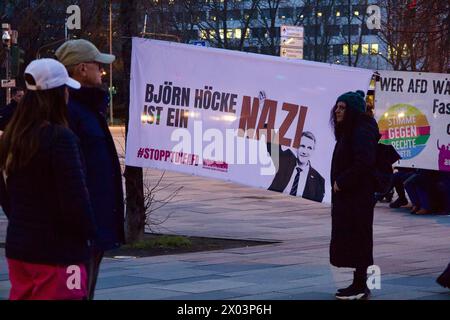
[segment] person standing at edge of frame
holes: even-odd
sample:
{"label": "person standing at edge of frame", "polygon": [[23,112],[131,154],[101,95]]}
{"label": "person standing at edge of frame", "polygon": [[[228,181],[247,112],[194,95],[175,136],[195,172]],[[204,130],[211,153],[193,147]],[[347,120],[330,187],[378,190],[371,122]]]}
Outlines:
{"label": "person standing at edge of frame", "polygon": [[333,154],[331,170],[332,198],[332,230],[330,248],[330,261],[333,266],[340,267],[355,268],[352,285],[344,289],[339,289],[335,296],[341,300],[350,300],[369,299],[370,291],[367,285],[367,268],[373,264],[373,233],[374,197],[376,182],[374,174],[376,162],[376,150],[380,136],[378,126],[374,118],[366,113],[366,105],[363,91],[347,92],[340,96],[332,110],[330,122],[334,130],[336,143]]}
{"label": "person standing at edge of frame", "polygon": [[81,83],[81,90],[70,92],[69,107],[69,126],[80,139],[82,151],[86,162],[87,174],[87,183],[96,223],[98,230],[98,237],[95,241],[90,259],[87,264],[89,299],[93,300],[100,265],[105,251],[116,248],[125,242],[124,231],[124,202],[122,186],[122,177],[120,164],[114,142],[106,120],[106,116],[109,100],[109,96],[107,92],[101,89],[102,84],[103,64],[111,64],[115,59],[114,55],[101,53],[91,42],[83,39],[67,41],[58,48],[55,54],[58,60],[65,65],[69,73],[73,78]]}
{"label": "person standing at edge of frame", "polygon": [[22,88],[16,87],[14,88],[13,88],[11,92],[12,94],[12,98],[10,103],[4,107],[0,109],[0,130],[3,132],[10,121],[18,105],[22,99],[24,95],[24,91]]}
{"label": "person standing at edge of frame", "polygon": [[85,261],[89,256],[91,244],[96,232],[93,214],[86,183],[85,169],[78,139],[68,127],[67,114],[68,86],[75,89],[80,88],[80,84],[69,77],[65,67],[55,59],[42,59],[31,62],[27,67],[24,75],[27,91],[0,140],[0,202],[8,218],[6,242],[6,254],[9,270],[9,278],[11,283],[10,300],[81,300],[87,298],[87,280]]}

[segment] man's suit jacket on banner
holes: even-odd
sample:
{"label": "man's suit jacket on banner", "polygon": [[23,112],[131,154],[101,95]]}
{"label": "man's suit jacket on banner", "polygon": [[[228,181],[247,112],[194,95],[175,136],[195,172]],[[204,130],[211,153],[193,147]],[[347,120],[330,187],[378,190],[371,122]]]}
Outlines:
{"label": "man's suit jacket on banner", "polygon": [[[279,150],[279,161],[278,166],[275,160],[274,161],[275,167],[278,167],[277,173],[276,173],[271,185],[268,189],[269,190],[280,192],[284,192],[293,174],[296,173],[297,157],[288,149],[283,151],[280,145],[269,143],[268,142],[267,147],[269,153],[273,158],[273,155],[271,151],[273,146],[278,146]],[[304,191],[302,197],[313,201],[322,202],[325,194],[325,180],[310,164],[310,167]]]}

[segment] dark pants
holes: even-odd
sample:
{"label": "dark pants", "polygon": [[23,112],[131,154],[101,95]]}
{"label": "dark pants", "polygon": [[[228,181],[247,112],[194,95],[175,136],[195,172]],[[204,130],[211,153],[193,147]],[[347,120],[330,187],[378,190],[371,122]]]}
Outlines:
{"label": "dark pants", "polygon": [[97,248],[93,248],[91,252],[91,256],[89,260],[86,264],[87,275],[88,281],[88,300],[93,300],[94,298],[95,289],[99,272],[100,266],[102,260],[105,252]]}
{"label": "dark pants", "polygon": [[406,199],[404,184],[404,183],[408,178],[414,174],[413,172],[409,171],[400,170],[394,174],[393,179],[393,184],[396,191],[398,195],[399,199]]}
{"label": "dark pants", "polygon": [[445,213],[450,213],[450,173],[442,173],[437,182],[436,189],[436,193],[439,200],[440,211],[447,212]]}

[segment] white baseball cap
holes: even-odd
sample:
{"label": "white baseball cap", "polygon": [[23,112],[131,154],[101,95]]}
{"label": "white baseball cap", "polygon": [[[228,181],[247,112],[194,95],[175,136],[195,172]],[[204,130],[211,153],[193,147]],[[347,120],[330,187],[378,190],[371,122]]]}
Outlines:
{"label": "white baseball cap", "polygon": [[25,81],[27,89],[33,91],[47,90],[59,87],[65,85],[78,90],[81,86],[79,82],[69,77],[68,73],[66,69],[63,64],[54,59],[45,58],[32,61],[25,69],[25,74],[29,74],[35,79],[35,84],[31,84]]}

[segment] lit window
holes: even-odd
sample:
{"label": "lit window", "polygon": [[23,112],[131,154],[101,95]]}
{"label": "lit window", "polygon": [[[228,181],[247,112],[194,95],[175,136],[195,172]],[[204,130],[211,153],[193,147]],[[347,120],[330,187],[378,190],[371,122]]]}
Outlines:
{"label": "lit window", "polygon": [[303,13],[301,16],[300,14],[300,18],[303,19],[304,17]]}
{"label": "lit window", "polygon": [[247,40],[250,36],[250,30],[248,27],[245,32],[245,36],[244,36]]}
{"label": "lit window", "polygon": [[240,29],[235,29],[234,32],[234,37],[237,39],[241,39],[242,35],[242,30]]}
{"label": "lit window", "polygon": [[348,55],[349,53],[349,45],[345,44],[343,46],[343,55]]}
{"label": "lit window", "polygon": [[208,35],[206,30],[201,30],[200,33],[200,38],[204,40],[208,38]]}
{"label": "lit window", "polygon": [[352,45],[352,53],[353,55],[357,55],[358,54],[359,46],[360,45]]}
{"label": "lit window", "polygon": [[213,40],[215,39],[216,33],[214,30],[210,30],[210,39]]}
{"label": "lit window", "polygon": [[286,18],[283,14],[283,16],[281,16],[281,19],[285,19]]}
{"label": "lit window", "polygon": [[391,46],[388,46],[388,57],[390,58],[396,55],[396,51],[395,47]]}
{"label": "lit window", "polygon": [[354,11],[354,15],[357,16],[359,16],[359,11]]}
{"label": "lit window", "polygon": [[365,55],[369,54],[369,44],[362,44],[362,54]]}
{"label": "lit window", "polygon": [[227,39],[229,39],[233,38],[233,33],[234,33],[233,29],[230,30],[229,28],[227,31]]}
{"label": "lit window", "polygon": [[318,12],[317,15],[319,17],[323,16],[322,15],[322,12]]}
{"label": "lit window", "polygon": [[215,21],[217,20],[216,16],[211,16],[211,18],[214,22]]}
{"label": "lit window", "polygon": [[371,44],[371,54],[375,54],[374,55],[379,53],[379,44],[375,43]]}
{"label": "lit window", "polygon": [[[390,46],[388,50],[388,53],[389,57],[394,56],[399,56],[399,55],[404,58],[408,57],[409,53],[409,51],[406,44],[404,44],[403,49],[399,45],[392,47]],[[376,45],[378,45],[377,43]]]}
{"label": "lit window", "polygon": [[340,11],[337,11],[336,13],[336,17],[340,17],[341,15]]}
{"label": "lit window", "polygon": [[220,38],[223,39],[224,39],[224,29],[220,29],[219,32]]}

